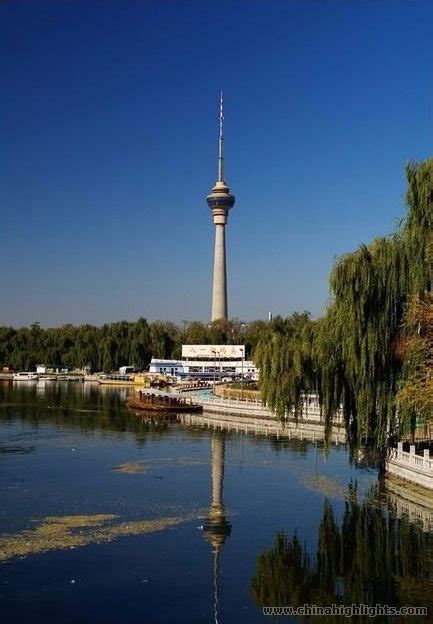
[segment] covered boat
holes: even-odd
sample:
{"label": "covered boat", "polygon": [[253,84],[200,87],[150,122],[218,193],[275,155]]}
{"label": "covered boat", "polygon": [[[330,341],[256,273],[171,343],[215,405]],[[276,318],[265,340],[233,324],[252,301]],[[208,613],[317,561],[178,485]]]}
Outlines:
{"label": "covered boat", "polygon": [[193,402],[191,397],[185,397],[177,395],[174,393],[166,393],[155,390],[140,390],[139,392],[127,398],[126,403],[129,408],[148,411],[169,412],[202,412],[202,405]]}

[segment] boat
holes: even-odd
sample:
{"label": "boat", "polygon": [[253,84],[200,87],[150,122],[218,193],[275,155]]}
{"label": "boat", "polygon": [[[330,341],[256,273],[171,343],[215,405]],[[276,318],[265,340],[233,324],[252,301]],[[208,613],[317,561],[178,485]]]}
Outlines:
{"label": "boat", "polygon": [[111,385],[118,386],[140,386],[149,385],[148,379],[145,375],[141,374],[129,375],[131,374],[106,374],[104,375],[100,375],[97,380],[99,384]]}
{"label": "boat", "polygon": [[98,383],[99,377],[99,375],[95,374],[87,374],[89,375],[84,375],[84,381],[87,382],[92,382]]}
{"label": "boat", "polygon": [[126,404],[129,408],[143,411],[164,412],[202,412],[203,406],[196,403],[193,403],[191,399],[178,396],[173,393],[165,393],[154,390],[140,390],[138,393],[127,398]]}
{"label": "boat", "polygon": [[57,375],[47,375],[43,374],[45,375],[40,376],[40,380],[43,381],[57,381]]}
{"label": "boat", "polygon": [[39,379],[39,377],[38,373],[29,371],[22,371],[17,373],[13,374],[13,380],[16,381],[35,381]]}

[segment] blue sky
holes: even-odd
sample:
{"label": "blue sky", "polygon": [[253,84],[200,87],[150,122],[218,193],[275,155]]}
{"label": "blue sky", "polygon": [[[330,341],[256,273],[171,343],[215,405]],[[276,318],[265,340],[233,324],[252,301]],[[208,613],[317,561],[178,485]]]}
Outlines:
{"label": "blue sky", "polygon": [[205,199],[216,179],[218,90],[225,92],[225,178],[237,200],[228,223],[229,315],[247,320],[308,309],[315,317],[323,313],[329,297],[328,276],[336,256],[378,236],[391,233],[404,213],[404,164],[409,160],[423,160],[431,156],[432,128],[433,4],[428,0],[352,0],[248,1],[12,0],[0,4],[1,99],[0,108],[2,143],[0,170],[2,298],[0,323],[21,326],[37,321],[43,326],[88,322],[97,324],[123,319],[209,320],[214,226]]}

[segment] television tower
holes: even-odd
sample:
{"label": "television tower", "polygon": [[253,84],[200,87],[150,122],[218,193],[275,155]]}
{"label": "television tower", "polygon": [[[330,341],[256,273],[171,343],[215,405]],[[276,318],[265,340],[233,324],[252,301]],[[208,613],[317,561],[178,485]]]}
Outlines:
{"label": "television tower", "polygon": [[227,279],[226,256],[225,229],[227,222],[228,213],[235,203],[235,199],[234,195],[230,194],[230,190],[224,181],[223,172],[223,95],[221,91],[220,102],[219,135],[218,146],[218,178],[216,183],[207,197],[207,203],[212,212],[213,220],[215,227],[214,263],[213,278],[212,305],[211,321],[219,319],[227,319],[228,315],[227,310]]}

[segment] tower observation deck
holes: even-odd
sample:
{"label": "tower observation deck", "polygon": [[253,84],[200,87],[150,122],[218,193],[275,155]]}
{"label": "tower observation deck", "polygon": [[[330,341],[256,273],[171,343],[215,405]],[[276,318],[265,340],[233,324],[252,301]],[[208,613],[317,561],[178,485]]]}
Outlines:
{"label": "tower observation deck", "polygon": [[226,253],[225,228],[227,223],[228,213],[235,203],[235,197],[230,192],[229,188],[224,180],[223,169],[223,94],[221,91],[220,104],[219,133],[218,146],[218,177],[216,182],[210,193],[207,197],[207,203],[212,212],[213,221],[215,228],[214,265],[213,274],[212,307],[211,320],[223,319],[227,319],[228,314],[227,297],[227,276]]}

